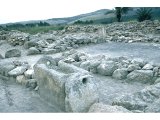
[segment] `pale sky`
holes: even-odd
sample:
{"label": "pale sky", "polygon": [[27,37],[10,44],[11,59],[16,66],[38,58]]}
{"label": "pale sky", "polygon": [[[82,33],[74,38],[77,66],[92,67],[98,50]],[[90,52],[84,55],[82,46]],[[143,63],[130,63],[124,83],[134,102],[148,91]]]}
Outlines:
{"label": "pale sky", "polygon": [[[138,0],[0,0],[0,24],[3,23],[13,22],[31,20],[39,20],[44,19],[55,18],[68,17],[77,15],[81,14],[95,11],[101,9],[111,9],[115,7],[116,6],[123,6],[122,3],[126,6],[130,4],[127,3],[127,1],[131,1],[132,4],[132,1],[135,5],[133,6],[137,6],[136,1]],[[142,1],[143,5],[147,3],[145,2],[149,0],[139,0],[137,1]],[[151,0],[153,4],[154,3],[156,3],[153,1],[160,1],[158,0]],[[149,4],[148,4],[149,6],[151,5]]]}

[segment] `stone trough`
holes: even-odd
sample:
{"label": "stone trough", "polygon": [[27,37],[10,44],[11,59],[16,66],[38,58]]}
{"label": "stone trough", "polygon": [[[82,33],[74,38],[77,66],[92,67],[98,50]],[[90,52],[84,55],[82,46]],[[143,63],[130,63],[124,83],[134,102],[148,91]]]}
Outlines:
{"label": "stone trough", "polygon": [[34,67],[35,75],[35,77],[37,80],[39,88],[39,93],[42,98],[52,104],[56,104],[60,109],[66,112],[88,112],[90,106],[97,102],[98,102],[98,97],[97,86],[96,86],[94,78],[92,77],[88,71],[82,69],[70,64],[66,63],[61,60],[57,61],[56,60],[51,58],[52,57],[45,57],[40,59]]}

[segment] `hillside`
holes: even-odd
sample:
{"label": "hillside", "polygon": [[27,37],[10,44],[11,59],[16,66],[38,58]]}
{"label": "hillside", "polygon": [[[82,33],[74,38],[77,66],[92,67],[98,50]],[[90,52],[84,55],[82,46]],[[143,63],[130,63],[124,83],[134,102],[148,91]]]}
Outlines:
{"label": "hillside", "polygon": [[[45,20],[32,20],[28,21],[16,22],[17,25],[17,23],[20,24],[26,24],[35,23],[39,23],[41,21],[42,22],[46,22],[50,24],[51,25],[64,24],[73,23],[71,22],[76,21],[80,19],[90,17],[99,15],[103,15],[107,12],[111,10],[107,9],[100,9],[102,10],[98,10],[94,12],[83,14],[82,14],[75,16],[71,17],[59,18],[53,18]],[[8,25],[13,24],[15,23],[10,23],[6,25]],[[3,25],[5,26],[6,24]]]}

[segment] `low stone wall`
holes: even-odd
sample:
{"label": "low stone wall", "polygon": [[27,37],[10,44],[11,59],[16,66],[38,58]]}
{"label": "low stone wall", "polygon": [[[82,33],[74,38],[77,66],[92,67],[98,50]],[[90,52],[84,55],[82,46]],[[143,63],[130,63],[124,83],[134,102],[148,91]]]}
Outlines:
{"label": "low stone wall", "polygon": [[32,70],[27,62],[13,61],[7,62],[3,61],[1,62],[0,63],[0,78],[3,80],[7,80],[11,82],[17,82],[17,83],[25,86],[31,88],[29,89],[33,89],[38,90],[38,88],[36,80],[34,80],[34,73],[33,68]]}
{"label": "low stone wall", "polygon": [[93,58],[86,54],[77,52],[78,51],[71,51],[69,52],[64,52],[63,55],[67,57],[63,60],[63,61],[77,66],[95,74],[100,74],[104,76],[111,76],[116,79],[120,80],[124,80],[128,82],[135,81],[143,83],[147,83],[152,84],[160,77],[160,65],[159,67],[156,63],[155,65],[141,59],[134,59],[132,60],[125,57],[108,58],[104,56],[96,56]]}

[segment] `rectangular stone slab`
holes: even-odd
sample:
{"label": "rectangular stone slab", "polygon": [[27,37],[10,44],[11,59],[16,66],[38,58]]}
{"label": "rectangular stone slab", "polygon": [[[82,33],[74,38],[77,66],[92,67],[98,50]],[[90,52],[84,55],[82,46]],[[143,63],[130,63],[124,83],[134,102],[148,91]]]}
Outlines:
{"label": "rectangular stone slab", "polygon": [[35,73],[35,77],[37,80],[39,87],[39,93],[41,97],[50,103],[55,105],[56,104],[61,110],[65,111],[65,82],[67,78],[67,76],[63,73],[58,72],[52,69],[48,69],[44,64],[37,64],[34,68]]}

